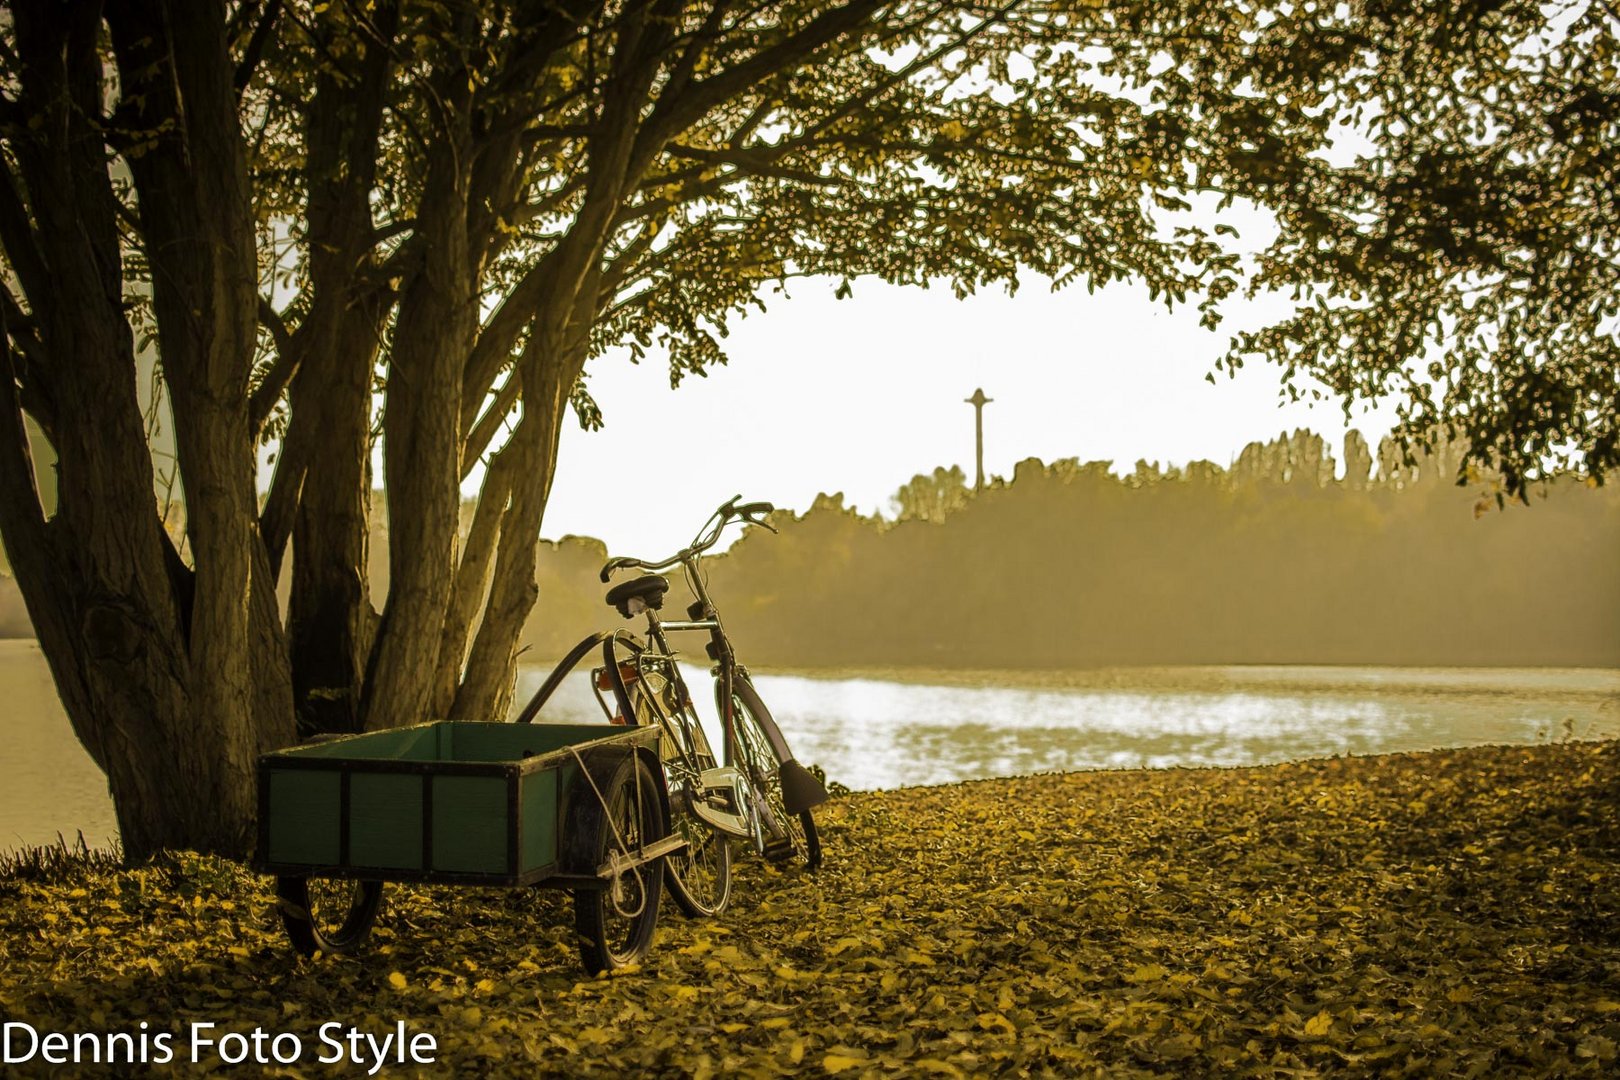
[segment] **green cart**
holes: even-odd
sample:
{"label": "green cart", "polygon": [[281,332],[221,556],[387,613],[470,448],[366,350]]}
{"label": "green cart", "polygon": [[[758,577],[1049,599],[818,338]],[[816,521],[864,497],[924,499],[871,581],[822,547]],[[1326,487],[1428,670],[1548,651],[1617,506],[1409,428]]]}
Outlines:
{"label": "green cart", "polygon": [[572,890],[582,962],[594,973],[641,961],[650,946],[662,893],[663,857],[686,846],[683,838],[670,834],[668,792],[658,753],[659,728],[608,725],[441,722],[330,739],[263,755],[259,760],[259,868],[276,876],[280,914],[293,945],[303,953],[353,951],[366,940],[378,912],[384,882],[427,882],[490,886],[540,886]]}

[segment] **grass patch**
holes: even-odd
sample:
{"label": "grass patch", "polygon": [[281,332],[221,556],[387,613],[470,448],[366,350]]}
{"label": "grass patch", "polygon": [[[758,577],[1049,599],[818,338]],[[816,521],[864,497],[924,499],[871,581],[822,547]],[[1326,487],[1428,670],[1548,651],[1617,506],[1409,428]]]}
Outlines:
{"label": "grass patch", "polygon": [[0,881],[53,881],[89,873],[117,871],[123,864],[119,849],[92,849],[88,845],[81,831],[71,844],[58,832],[56,843],[15,850],[0,851]]}
{"label": "grass patch", "polygon": [[[846,796],[821,813],[828,866],[816,876],[740,860],[735,907],[714,921],[685,921],[666,905],[654,954],[639,973],[586,980],[577,966],[566,894],[390,886],[371,949],[359,956],[300,960],[290,952],[272,911],[270,882],[233,863],[189,855],[127,871],[82,854],[43,857],[0,879],[0,1016],[54,1031],[184,1030],[193,1021],[301,1035],[306,1057],[267,1075],[326,1076],[315,1031],[328,1020],[383,1034],[399,1019],[437,1039],[437,1060],[423,1075],[886,1075],[1613,1076],[1620,1019],[1620,743],[1601,742],[1322,760],[1263,768],[1075,773]],[[191,1072],[184,1054],[163,1072]]]}

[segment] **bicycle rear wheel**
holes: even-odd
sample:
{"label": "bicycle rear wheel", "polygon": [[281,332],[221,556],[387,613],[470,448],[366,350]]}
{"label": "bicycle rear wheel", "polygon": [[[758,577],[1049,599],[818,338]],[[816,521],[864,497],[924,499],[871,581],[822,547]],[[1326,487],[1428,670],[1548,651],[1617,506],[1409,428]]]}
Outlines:
{"label": "bicycle rear wheel", "polygon": [[731,854],[728,840],[694,813],[692,804],[701,797],[701,772],[716,763],[696,715],[685,705],[686,687],[672,661],[664,670],[661,663],[644,659],[645,648],[631,637],[633,678],[616,661],[607,669],[621,706],[628,703],[634,724],[661,724],[660,750],[670,802],[670,831],[686,839],[687,847],[665,857],[665,882],[678,908],[688,917],[701,918],[717,915],[728,904],[731,893]]}
{"label": "bicycle rear wheel", "polygon": [[781,767],[758,718],[771,716],[750,681],[739,677],[733,687],[735,751],[740,757],[739,765],[747,771],[785,835],[766,845],[766,854],[772,861],[801,862],[809,870],[816,870],[822,863],[822,851],[816,826],[811,811],[807,809],[795,814],[788,813],[783,797]]}
{"label": "bicycle rear wheel", "polygon": [[[702,797],[701,772],[716,765],[713,756],[701,734],[673,719],[667,722],[661,748],[670,801],[671,831],[687,840],[686,848],[665,857],[665,878],[671,896],[684,915],[693,918],[713,917],[727,906],[731,893],[731,852],[728,838],[697,816],[692,805]],[[694,724],[695,717],[686,716]]]}
{"label": "bicycle rear wheel", "polygon": [[713,917],[728,905],[731,893],[731,853],[728,839],[687,810],[676,809],[677,793],[671,785],[672,831],[680,833],[687,841],[687,849],[665,856],[665,880],[671,896],[684,915],[694,918]]}

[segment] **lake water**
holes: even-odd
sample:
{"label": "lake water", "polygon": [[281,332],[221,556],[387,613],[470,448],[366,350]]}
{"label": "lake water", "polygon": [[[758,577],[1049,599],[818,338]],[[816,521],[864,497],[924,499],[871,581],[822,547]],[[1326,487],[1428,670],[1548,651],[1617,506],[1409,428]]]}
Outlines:
{"label": "lake water", "polygon": [[[1620,671],[1585,669],[1447,669],[1249,666],[1245,667],[1129,668],[1063,672],[882,671],[795,675],[755,673],[755,684],[802,762],[820,764],[831,778],[858,790],[1080,769],[1251,765],[1340,754],[1367,754],[1474,745],[1620,736]],[[602,716],[584,676],[576,676],[560,690],[543,715],[556,720],[595,721]],[[706,672],[688,668],[687,679],[711,733],[716,729]],[[544,672],[525,672],[519,694],[538,686]]]}
{"label": "lake water", "polygon": [[[821,765],[830,778],[856,789],[874,789],[1061,770],[1112,768],[1249,765],[1338,754],[1365,754],[1497,743],[1530,744],[1568,738],[1620,738],[1620,670],[1207,667],[1110,669],[1068,672],[873,671],[807,674],[756,673],[755,683],[802,761]],[[0,641],[0,683],[6,691],[7,780],[0,788],[0,850],[82,833],[94,847],[117,833],[103,778],[78,745],[54,693],[43,659],[32,642]],[[583,673],[569,678],[542,715],[542,720],[595,722],[603,718]],[[694,668],[686,675],[711,734],[716,732],[706,673]],[[524,669],[517,691],[520,702],[537,687],[545,671]]]}

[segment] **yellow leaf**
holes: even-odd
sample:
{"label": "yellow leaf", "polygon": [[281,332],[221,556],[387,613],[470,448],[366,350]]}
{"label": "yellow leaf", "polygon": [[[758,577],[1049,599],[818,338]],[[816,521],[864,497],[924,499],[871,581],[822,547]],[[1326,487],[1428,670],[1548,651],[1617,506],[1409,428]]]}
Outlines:
{"label": "yellow leaf", "polygon": [[1313,1037],[1320,1037],[1328,1033],[1332,1029],[1334,1018],[1325,1009],[1306,1022],[1303,1029],[1307,1035]]}
{"label": "yellow leaf", "polygon": [[1169,973],[1167,968],[1159,964],[1148,964],[1139,967],[1125,977],[1127,982],[1142,983],[1155,981],[1165,978]]}
{"label": "yellow leaf", "polygon": [[822,1066],[825,1071],[833,1073],[857,1067],[867,1063],[867,1058],[849,1056],[829,1053],[823,1058]]}
{"label": "yellow leaf", "polygon": [[393,971],[388,976],[388,982],[395,990],[403,990],[407,985],[407,979],[400,971]]}
{"label": "yellow leaf", "polygon": [[737,1034],[749,1030],[751,1025],[745,1023],[733,1022],[719,1024],[719,1027],[722,1032],[729,1034]]}
{"label": "yellow leaf", "polygon": [[992,1012],[985,1012],[977,1016],[978,1027],[987,1031],[1000,1029],[1009,1034],[1016,1034],[1016,1028],[1003,1014]]}

